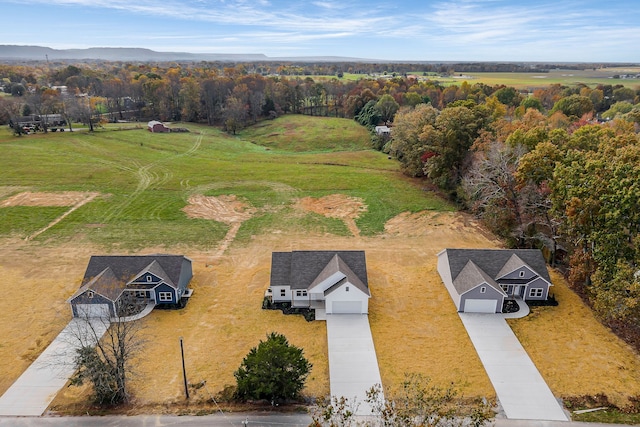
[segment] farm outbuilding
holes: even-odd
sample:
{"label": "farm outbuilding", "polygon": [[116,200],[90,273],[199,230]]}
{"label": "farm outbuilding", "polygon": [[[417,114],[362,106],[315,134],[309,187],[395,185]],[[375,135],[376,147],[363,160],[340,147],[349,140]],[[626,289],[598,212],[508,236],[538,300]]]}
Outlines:
{"label": "farm outbuilding", "polygon": [[159,133],[163,133],[170,132],[170,128],[168,127],[163,123],[159,121],[151,121],[149,122],[148,123],[148,129],[150,132]]}

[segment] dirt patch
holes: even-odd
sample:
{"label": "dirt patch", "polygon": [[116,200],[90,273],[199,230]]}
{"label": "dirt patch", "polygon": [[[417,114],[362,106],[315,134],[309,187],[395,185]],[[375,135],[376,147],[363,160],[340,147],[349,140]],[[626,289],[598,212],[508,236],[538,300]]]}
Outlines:
{"label": "dirt patch", "polygon": [[7,199],[0,203],[0,207],[19,206],[61,207],[68,206],[74,206],[80,204],[96,197],[99,193],[83,192],[70,192],[23,192],[15,195]]}
{"label": "dirt patch", "polygon": [[228,224],[239,223],[248,220],[255,213],[255,209],[249,206],[249,204],[240,200],[234,195],[209,196],[199,195],[191,195],[188,200],[188,205],[182,209],[190,218],[210,219]]}
{"label": "dirt patch", "polygon": [[460,231],[464,230],[474,232],[499,245],[500,243],[498,239],[482,227],[472,216],[455,212],[440,212],[423,211],[415,213],[404,212],[389,220],[385,225],[385,234],[390,235],[397,235],[419,237],[432,235],[453,230]]}
{"label": "dirt patch", "polygon": [[307,197],[299,200],[296,204],[296,207],[305,211],[312,212],[331,218],[335,218],[343,220],[351,232],[355,236],[359,236],[360,232],[354,220],[359,218],[360,214],[367,211],[367,206],[361,198],[348,196],[340,194],[333,194],[319,198]]}

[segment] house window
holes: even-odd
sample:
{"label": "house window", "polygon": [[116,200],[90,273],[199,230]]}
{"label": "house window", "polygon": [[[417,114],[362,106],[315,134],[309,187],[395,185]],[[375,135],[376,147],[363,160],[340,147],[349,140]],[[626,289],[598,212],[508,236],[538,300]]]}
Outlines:
{"label": "house window", "polygon": [[94,292],[92,291],[88,291],[87,293],[87,297],[89,298],[93,298],[94,296]]}
{"label": "house window", "polygon": [[136,297],[139,298],[144,298],[148,297],[148,292],[146,291],[136,291]]}
{"label": "house window", "polygon": [[519,272],[519,276],[522,277],[526,276],[525,275],[525,271],[523,270]]}
{"label": "house window", "polygon": [[538,297],[538,298],[543,296],[543,293],[544,289],[542,288],[531,288],[530,291],[529,296],[532,297]]}
{"label": "house window", "polygon": [[296,296],[301,297],[306,297],[307,295],[307,291],[305,290],[297,290],[296,292]]}
{"label": "house window", "polygon": [[152,276],[148,275],[146,277],[146,281],[149,282],[153,281],[152,280]]}
{"label": "house window", "polygon": [[171,302],[172,300],[172,293],[170,292],[159,292],[159,301],[162,302]]}
{"label": "house window", "polygon": [[286,295],[286,291],[285,289],[281,289],[280,292],[281,297],[285,297]]}
{"label": "house window", "polygon": [[486,287],[484,286],[483,285],[480,289],[480,293],[486,293]]}
{"label": "house window", "polygon": [[348,292],[349,290],[349,286],[346,286],[345,291]]}

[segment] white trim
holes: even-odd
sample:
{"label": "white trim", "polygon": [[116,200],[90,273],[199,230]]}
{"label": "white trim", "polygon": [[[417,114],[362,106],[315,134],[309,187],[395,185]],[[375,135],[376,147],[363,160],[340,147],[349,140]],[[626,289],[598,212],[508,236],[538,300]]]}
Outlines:
{"label": "white trim", "polygon": [[[544,288],[530,288],[529,291],[529,297],[532,298],[539,298],[543,296],[544,294]],[[535,294],[534,296],[534,292],[535,290]]]}
{"label": "white trim", "polygon": [[[168,291],[162,291],[158,292],[158,298],[159,302],[171,302],[173,299],[173,293]],[[167,295],[169,296],[167,300]]]}

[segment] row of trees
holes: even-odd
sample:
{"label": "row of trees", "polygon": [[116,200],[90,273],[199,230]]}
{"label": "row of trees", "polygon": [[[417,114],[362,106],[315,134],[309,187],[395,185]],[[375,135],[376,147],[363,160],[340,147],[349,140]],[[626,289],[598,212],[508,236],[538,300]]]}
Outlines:
{"label": "row of trees", "polygon": [[[366,78],[359,81],[292,76],[281,74],[266,76],[258,72],[274,71],[262,64],[216,67],[211,64],[168,65],[163,67],[147,64],[123,64],[104,63],[91,65],[55,67],[42,64],[31,66],[0,66],[0,79],[9,97],[0,97],[0,122],[7,123],[11,117],[30,114],[65,114],[72,120],[88,120],[89,113],[107,120],[146,119],[198,122],[224,126],[232,132],[257,120],[288,113],[299,113],[353,118],[357,116],[362,124],[376,126],[376,120],[389,121],[399,107],[428,103],[440,110],[456,102],[473,100],[476,104],[484,104],[492,98],[510,114],[523,114],[527,108],[562,111],[566,115],[581,115],[589,111],[609,117],[629,112],[640,98],[638,92],[621,85],[602,85],[592,89],[584,85],[571,88],[555,85],[533,91],[533,96],[510,87],[463,83],[446,87],[420,76]],[[314,70],[319,66],[312,64],[301,68]],[[275,71],[284,72],[281,64]]]}
{"label": "row of trees", "polygon": [[619,88],[614,90],[617,101],[607,112],[613,121],[594,120],[594,95],[599,89],[581,91],[560,98],[551,105],[543,99],[553,88],[523,99],[516,109],[501,101],[497,92],[480,103],[473,99],[453,102],[443,109],[426,104],[400,110],[396,115],[391,139],[383,148],[395,155],[408,175],[427,177],[445,193],[482,219],[493,232],[503,237],[512,247],[543,248],[552,264],[567,254],[564,264],[568,267],[568,277],[572,286],[586,298],[605,322],[640,349],[640,180],[640,110],[634,90]]}

